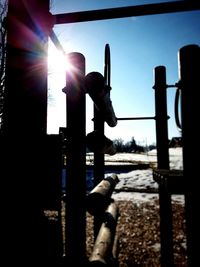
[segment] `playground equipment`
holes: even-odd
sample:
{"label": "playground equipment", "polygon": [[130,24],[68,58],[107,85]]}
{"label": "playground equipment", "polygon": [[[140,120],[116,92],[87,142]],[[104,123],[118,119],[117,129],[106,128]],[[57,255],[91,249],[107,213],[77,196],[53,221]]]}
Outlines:
{"label": "playground equipment", "polygon": [[[58,136],[52,138],[46,135],[47,101],[47,67],[44,60],[47,46],[48,37],[52,35],[52,26],[56,24],[147,15],[194,10],[200,10],[200,5],[198,1],[179,1],[120,8],[52,15],[49,12],[49,0],[40,1],[36,0],[32,1],[10,0],[8,10],[8,19],[7,23],[8,35],[5,102],[3,133],[1,137],[1,182],[3,190],[7,193],[2,202],[4,219],[2,229],[5,229],[6,235],[2,235],[2,256],[8,266],[12,264],[13,259],[22,266],[26,266],[30,263],[37,265],[59,264],[62,257],[62,250],[59,246],[61,243],[56,230],[52,235],[52,229],[46,219],[43,211],[49,204],[46,197],[52,188],[46,189],[46,181],[51,173],[50,169],[51,161],[56,162],[56,178],[60,175],[59,170],[61,159],[60,140]],[[85,66],[85,59],[83,55],[76,53],[71,55],[73,63],[79,68],[76,85],[72,76],[67,78],[69,82],[66,91],[68,104],[67,113],[74,116],[67,116],[68,136],[68,185],[66,220],[66,233],[68,257],[70,262],[76,265],[85,262],[85,213],[86,209],[85,190],[85,96],[84,88]],[[199,229],[195,226],[199,223],[198,214],[194,208],[197,202],[196,183],[192,178],[197,176],[197,158],[190,159],[199,149],[199,129],[197,125],[198,104],[199,70],[199,45],[185,46],[180,51],[180,82],[177,87],[181,92],[181,110],[182,116],[181,123],[183,143],[183,184],[186,184],[185,199],[187,235],[187,247],[188,265],[194,267],[199,260],[197,248]],[[164,224],[170,226],[165,232],[163,219],[166,214],[170,215],[170,200],[171,192],[166,191],[169,180],[173,174],[160,169],[168,170],[168,151],[166,145],[167,132],[160,133],[162,124],[159,110],[163,105],[156,108],[156,121],[158,156],[158,169],[154,176],[160,184],[161,240],[161,266],[172,266],[173,262],[170,219]],[[98,184],[104,176],[103,169],[104,158],[102,153],[94,153],[94,167],[95,183]],[[94,130],[103,133],[104,129],[104,123],[97,103],[94,108]],[[166,89],[163,77],[155,83],[155,93],[158,91],[156,87]],[[115,125],[116,121],[114,114],[108,120],[111,127]],[[97,226],[95,235],[96,237],[102,222],[97,219],[95,223]],[[164,76],[164,68],[159,66],[156,72],[162,72],[157,76]],[[105,70],[104,78],[107,86],[109,78]],[[52,143],[56,146],[54,152],[50,157]],[[168,118],[166,113],[163,124],[165,129]],[[195,140],[195,146],[191,146],[191,140]],[[75,97],[77,101],[72,106],[72,102]],[[20,68],[12,62],[20,63]],[[59,178],[55,180],[54,185],[58,183]],[[163,244],[166,237],[167,246]],[[52,201],[52,193],[48,199]],[[10,199],[9,204],[7,200],[8,194]],[[23,30],[25,24],[27,31]],[[59,204],[55,206],[60,210]],[[59,193],[54,194],[59,198]],[[168,182],[163,184],[163,180]],[[30,77],[27,73],[31,73]]]}
{"label": "playground equipment", "polygon": [[[160,210],[160,218],[161,250],[162,256],[161,260],[162,266],[174,266],[173,253],[173,229],[172,218],[171,195],[174,194],[184,194],[185,198],[185,208],[186,230],[187,246],[188,266],[195,266],[197,258],[198,252],[195,245],[198,240],[198,236],[199,231],[196,223],[198,220],[195,210],[193,208],[197,200],[197,195],[195,192],[195,181],[191,180],[197,175],[195,168],[199,165],[195,156],[191,161],[191,157],[199,147],[198,142],[193,146],[190,140],[198,140],[199,130],[195,123],[196,117],[198,113],[198,88],[200,87],[199,76],[200,48],[198,45],[193,44],[184,46],[180,49],[178,54],[179,74],[180,80],[175,85],[169,87],[177,87],[177,91],[175,99],[175,119],[177,126],[182,132],[183,146],[183,171],[171,170],[169,168],[169,162],[167,159],[167,148],[163,147],[159,152],[164,155],[163,161],[158,161],[158,169],[154,171],[153,175],[159,186]],[[181,118],[179,118],[178,109],[178,96],[182,98],[180,100],[181,106]],[[165,82],[165,74],[162,78],[164,88],[168,87]]]}
{"label": "playground equipment", "polygon": [[113,144],[112,140],[108,139],[105,135],[103,135],[98,131],[94,131],[92,132],[87,134],[86,139],[87,146],[90,150],[94,152],[98,152],[100,153],[113,155],[116,153],[116,149],[114,145]]}
{"label": "playground equipment", "polygon": [[118,177],[116,174],[112,174],[111,176],[106,177],[94,188],[92,190],[88,195],[87,198],[87,210],[93,215],[98,215],[98,214],[102,215],[102,214],[105,210],[110,202],[110,199],[114,189],[116,185],[119,181]]}
{"label": "playground equipment", "polygon": [[115,256],[113,252],[113,246],[115,245],[114,240],[115,242],[115,234],[117,222],[117,219],[119,215],[118,207],[114,201],[111,201],[109,205],[107,207],[104,214],[103,218],[102,223],[95,241],[94,247],[91,255],[89,258],[89,263],[93,266],[106,266],[104,265],[110,266],[114,265],[115,260]]}
{"label": "playground equipment", "polygon": [[117,125],[117,119],[114,112],[110,98],[110,94],[109,92],[110,88],[105,84],[105,80],[102,74],[101,74],[97,72],[92,72],[88,74],[87,74],[85,78],[85,84],[87,92],[90,96],[94,102],[94,103],[99,111],[101,112],[102,116],[109,126],[113,127]]}
{"label": "playground equipment", "polygon": [[[67,73],[66,82],[66,86],[62,91],[66,93],[67,119],[67,154],[66,152],[67,160],[67,174],[66,197],[66,243],[67,249],[66,254],[67,261],[72,262],[78,253],[80,262],[85,261],[85,238],[85,221],[86,203],[85,196],[86,192],[85,179],[86,169],[85,156],[86,144],[85,121],[85,94],[88,93],[95,102],[96,107],[103,124],[105,120],[110,126],[114,127],[116,124],[116,119],[110,99],[110,92],[106,83],[106,78],[100,74],[95,72],[89,74],[85,77],[85,59],[83,55],[79,53],[68,53],[68,59],[73,67],[76,71]],[[104,132],[98,130],[98,135],[93,136],[96,142],[101,142],[101,136],[103,136],[103,140],[109,140],[104,136]],[[93,151],[98,154],[103,152],[98,150]],[[104,175],[97,178],[103,180]],[[77,248],[77,240],[79,240],[79,245]],[[108,51],[108,46],[104,49]],[[100,101],[99,99],[99,95],[101,95]],[[79,187],[77,191],[77,183]],[[81,205],[78,204],[80,200]],[[97,77],[100,81],[99,84]],[[98,138],[100,135],[100,141]],[[106,208],[105,204],[103,207]]]}

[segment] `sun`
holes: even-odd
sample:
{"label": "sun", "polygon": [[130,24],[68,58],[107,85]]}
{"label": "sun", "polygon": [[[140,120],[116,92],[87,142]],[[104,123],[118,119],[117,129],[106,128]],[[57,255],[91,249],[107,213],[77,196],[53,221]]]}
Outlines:
{"label": "sun", "polygon": [[68,58],[67,54],[65,54],[61,51],[57,49],[54,47],[50,46],[48,50],[48,66],[49,74],[54,73],[59,73],[66,72],[70,70],[71,70],[72,66],[69,61]]}
{"label": "sun", "polygon": [[66,106],[65,108],[66,97],[62,90],[66,85],[66,72],[70,69],[70,65],[68,61],[67,56],[56,48],[53,44],[49,43],[48,50],[47,65],[48,63],[48,98],[47,121],[47,133],[50,134],[59,132],[59,127],[65,125],[65,121]]}

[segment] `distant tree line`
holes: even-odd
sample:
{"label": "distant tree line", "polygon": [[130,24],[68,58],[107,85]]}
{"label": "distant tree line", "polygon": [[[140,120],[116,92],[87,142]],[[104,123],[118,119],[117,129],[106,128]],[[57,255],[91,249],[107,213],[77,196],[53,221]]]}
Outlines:
{"label": "distant tree line", "polygon": [[130,141],[126,142],[124,142],[124,140],[120,138],[116,139],[113,140],[113,144],[118,152],[135,153],[140,153],[149,151],[156,148],[156,146],[155,144],[147,145],[147,144],[143,146],[144,145],[138,144],[136,142],[134,137],[132,137]]}
{"label": "distant tree line", "polygon": [[[118,153],[122,152],[131,153],[142,153],[147,152],[153,149],[156,149],[156,144],[146,145],[148,144],[143,145],[139,144],[136,142],[134,137],[132,137],[130,141],[126,142],[121,138],[115,139],[113,140],[113,144],[115,147]],[[182,137],[172,137],[171,141],[170,139],[169,142],[169,148],[183,147],[182,146]]]}

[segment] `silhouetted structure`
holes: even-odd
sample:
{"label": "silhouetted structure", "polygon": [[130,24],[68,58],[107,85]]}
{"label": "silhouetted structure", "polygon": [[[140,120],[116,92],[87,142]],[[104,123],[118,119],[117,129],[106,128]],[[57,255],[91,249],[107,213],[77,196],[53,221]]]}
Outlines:
{"label": "silhouetted structure", "polygon": [[[62,155],[61,136],[47,136],[46,132],[47,114],[47,42],[54,24],[77,22],[176,12],[200,9],[200,3],[196,1],[179,1],[120,8],[53,15],[49,14],[49,0],[9,0],[7,26],[6,89],[5,96],[3,133],[0,138],[1,152],[1,188],[6,193],[2,198],[3,208],[3,223],[2,228],[5,233],[2,237],[2,260],[8,266],[13,264],[13,258],[16,265],[24,266],[35,265],[60,265],[62,260],[62,249],[61,230],[56,226],[50,224],[44,214],[44,208],[57,208],[60,212],[60,190]],[[85,183],[84,179],[85,165],[84,155],[85,151],[85,97],[82,89],[85,72],[85,65],[84,56],[81,55],[82,60],[74,64],[81,63],[77,86],[72,78],[70,82],[67,107],[68,117],[69,158],[68,167],[68,201],[66,222],[67,226],[67,235],[69,262],[80,266],[85,260]],[[197,243],[199,234],[197,213],[194,208],[197,202],[196,185],[192,178],[197,176],[196,169],[199,163],[196,158],[190,158],[199,148],[199,144],[194,148],[190,142],[199,138],[199,131],[193,119],[198,113],[198,100],[199,74],[200,51],[197,45],[183,47],[180,51],[180,75],[181,81],[178,85],[182,91],[182,115],[183,155],[183,181],[187,186],[185,193],[188,259],[188,265],[193,267],[198,261]],[[156,118],[158,158],[158,168],[169,170],[168,140],[167,135],[166,92],[165,66],[158,66],[155,70],[155,80],[156,104]],[[167,241],[167,246],[161,247],[161,260],[162,266],[173,266],[173,257],[171,233],[171,221],[168,220],[167,228],[161,222],[161,230],[162,240]],[[166,192],[166,187],[162,187],[160,193],[162,216],[170,215],[170,192]],[[96,154],[95,159],[95,176],[102,180],[104,159],[102,155]],[[104,131],[104,121],[96,105],[94,112],[94,130]],[[110,127],[116,125],[116,116],[112,116]],[[165,177],[167,172],[162,172],[160,176]],[[77,102],[73,102],[74,96]],[[76,187],[79,182],[80,188]]]}

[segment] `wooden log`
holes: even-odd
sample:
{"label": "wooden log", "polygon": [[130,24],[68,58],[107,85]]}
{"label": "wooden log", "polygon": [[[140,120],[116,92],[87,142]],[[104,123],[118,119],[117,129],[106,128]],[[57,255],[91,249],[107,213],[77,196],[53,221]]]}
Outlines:
{"label": "wooden log", "polygon": [[119,247],[119,238],[117,234],[115,232],[114,242],[113,240],[112,255],[112,260],[113,262],[117,262],[118,261]]}
{"label": "wooden log", "polygon": [[116,153],[116,148],[114,145],[112,140],[108,139],[105,135],[98,131],[94,131],[92,132],[87,134],[86,139],[86,144],[89,149],[94,152],[106,154],[113,155]]}
{"label": "wooden log", "polygon": [[112,201],[106,209],[104,219],[101,226],[95,242],[92,253],[89,259],[89,263],[95,266],[108,265],[110,266],[113,261],[113,248],[115,237],[116,228],[118,216],[119,216],[119,212],[118,207],[114,201],[113,199]]}
{"label": "wooden log", "polygon": [[111,128],[117,125],[117,121],[110,97],[110,89],[109,87],[105,85],[105,81],[103,75],[97,72],[92,72],[88,74],[87,74],[85,78],[85,88],[87,93],[89,94],[98,110],[101,112],[103,118]]}
{"label": "wooden log", "polygon": [[118,177],[116,174],[112,174],[112,175],[105,178],[87,195],[86,201],[87,211],[91,214],[96,216],[97,215],[102,215],[105,211],[105,210],[112,200],[110,198],[114,189],[116,185],[119,181]]}

